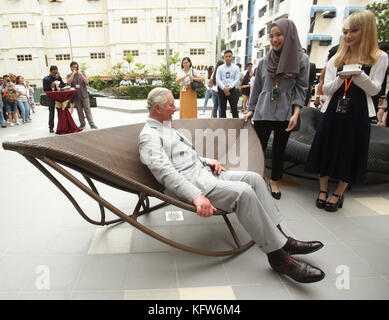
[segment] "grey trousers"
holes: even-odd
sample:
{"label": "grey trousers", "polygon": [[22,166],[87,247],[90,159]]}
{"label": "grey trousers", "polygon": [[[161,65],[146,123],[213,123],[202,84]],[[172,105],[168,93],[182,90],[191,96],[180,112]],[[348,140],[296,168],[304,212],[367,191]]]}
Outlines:
{"label": "grey trousers", "polygon": [[81,126],[85,126],[86,125],[84,116],[84,112],[90,126],[94,125],[94,123],[91,111],[90,105],[89,98],[85,98],[83,99],[76,99],[74,100],[75,106],[76,106],[80,124]]}
{"label": "grey trousers", "polygon": [[266,254],[280,249],[286,244],[287,239],[280,231],[277,227],[283,218],[268,190],[265,181],[259,174],[253,172],[227,171],[221,173],[218,177],[218,181],[216,187],[209,193],[206,196],[211,202],[213,206],[228,212],[235,212],[240,223],[259,247]]}

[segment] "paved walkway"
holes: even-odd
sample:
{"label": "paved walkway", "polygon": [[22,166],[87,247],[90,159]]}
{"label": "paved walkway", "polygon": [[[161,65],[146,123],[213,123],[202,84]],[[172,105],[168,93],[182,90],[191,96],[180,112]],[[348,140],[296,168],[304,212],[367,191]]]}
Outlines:
{"label": "paved walkway", "polygon": [[[0,183],[1,187],[0,232],[0,299],[232,299],[389,299],[389,184],[357,186],[347,193],[343,209],[336,213],[330,213],[317,209],[314,204],[318,189],[317,182],[285,176],[282,188],[282,198],[277,204],[285,216],[284,228],[293,236],[303,240],[317,239],[324,242],[326,247],[304,259],[322,268],[326,273],[325,280],[316,284],[302,285],[272,271],[267,262],[266,256],[255,247],[241,255],[231,258],[217,258],[198,256],[173,249],[150,238],[128,225],[106,228],[93,226],[84,221],[65,197],[51,182],[17,153],[5,151],[0,149]],[[141,218],[144,223],[162,234],[198,247],[224,248],[231,242],[224,224],[218,217],[203,219],[183,210],[183,221],[169,221],[170,211],[182,211],[174,207],[168,206],[150,215]],[[0,142],[50,136],[47,126],[48,110],[44,107],[38,107],[31,123],[11,128],[0,129]],[[93,108],[93,114],[97,127],[102,128],[146,121],[147,113],[135,113],[121,112],[100,108]],[[103,197],[107,196],[116,206],[128,213],[136,202],[135,197],[96,183]],[[65,186],[74,191],[75,196],[85,211],[93,215],[99,212],[97,205],[65,181]],[[233,216],[232,220],[242,238],[248,238]]]}

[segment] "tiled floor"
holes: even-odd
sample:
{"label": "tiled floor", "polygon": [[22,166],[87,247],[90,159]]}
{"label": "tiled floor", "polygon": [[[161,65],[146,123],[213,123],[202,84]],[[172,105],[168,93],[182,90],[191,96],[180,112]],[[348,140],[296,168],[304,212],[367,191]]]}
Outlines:
{"label": "tiled floor", "polygon": [[[272,271],[268,265],[266,257],[256,246],[238,256],[218,258],[195,255],[177,250],[155,240],[126,224],[104,228],[90,225],[80,217],[74,208],[55,186],[18,154],[0,150],[1,205],[0,210],[0,299],[199,299],[203,300],[210,299],[389,299],[389,183],[376,185],[354,186],[352,190],[347,192],[344,207],[338,213],[330,213],[317,209],[314,205],[318,187],[315,181],[286,176],[281,187],[282,199],[276,203],[285,215],[284,229],[300,240],[319,239],[325,244],[324,249],[302,258],[320,267],[327,273],[324,281],[308,285],[299,284]],[[233,244],[224,223],[221,218],[202,219],[193,214],[170,205],[152,214],[139,218],[145,225],[167,237],[202,248],[226,249]],[[39,108],[31,123],[22,126],[0,130],[0,141],[14,140],[47,136],[47,108]],[[93,108],[94,120],[100,128],[145,121],[146,114],[124,113]],[[102,194],[119,208],[127,212],[135,205],[136,198],[96,183]],[[99,212],[98,206],[66,182],[65,186],[75,190],[74,194],[84,210],[92,215]],[[247,241],[248,237],[233,215],[231,219],[239,234]],[[178,210],[183,212],[183,220],[173,220],[178,215],[165,213]]]}

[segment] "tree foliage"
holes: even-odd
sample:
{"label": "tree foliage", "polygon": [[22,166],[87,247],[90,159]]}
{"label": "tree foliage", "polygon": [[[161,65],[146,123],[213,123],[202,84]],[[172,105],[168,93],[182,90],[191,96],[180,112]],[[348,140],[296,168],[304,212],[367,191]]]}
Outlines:
{"label": "tree foliage", "polygon": [[381,43],[389,43],[389,2],[385,1],[386,2],[374,2],[370,4],[367,5],[367,9],[373,12],[377,18],[377,30],[378,42]]}

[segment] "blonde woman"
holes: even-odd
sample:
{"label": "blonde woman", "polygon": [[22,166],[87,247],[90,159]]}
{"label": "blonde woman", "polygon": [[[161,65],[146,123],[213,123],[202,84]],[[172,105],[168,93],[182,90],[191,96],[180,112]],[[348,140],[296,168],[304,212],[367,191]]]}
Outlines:
{"label": "blonde woman", "polygon": [[[343,207],[344,193],[349,183],[361,183],[365,180],[367,165],[370,134],[370,118],[375,116],[375,108],[371,97],[379,93],[388,63],[387,55],[378,48],[375,16],[369,11],[363,10],[350,15],[346,20],[343,27],[343,38],[335,56],[329,60],[326,70],[323,91],[328,97],[327,102],[321,109],[324,114],[317,130],[308,158],[305,169],[308,173],[320,173],[320,192],[316,202],[316,206],[330,212],[334,212]],[[327,202],[329,176],[339,181],[337,188]],[[342,75],[343,65],[357,64],[352,76]]]}

